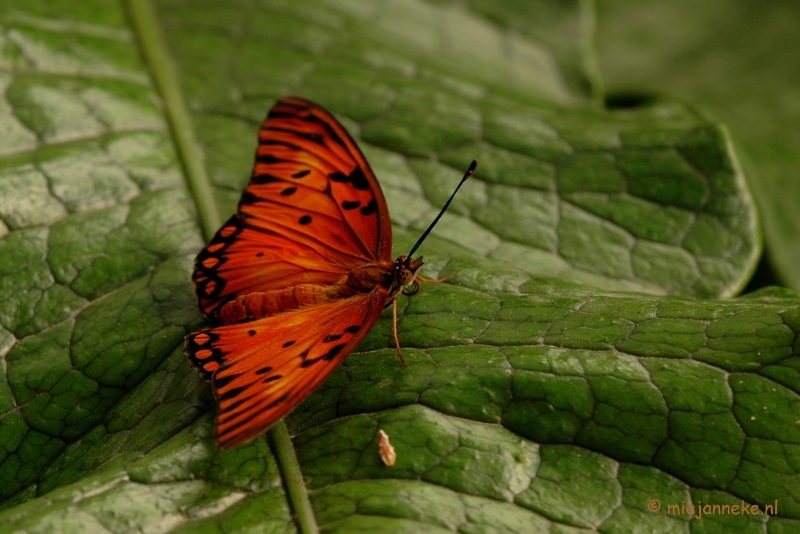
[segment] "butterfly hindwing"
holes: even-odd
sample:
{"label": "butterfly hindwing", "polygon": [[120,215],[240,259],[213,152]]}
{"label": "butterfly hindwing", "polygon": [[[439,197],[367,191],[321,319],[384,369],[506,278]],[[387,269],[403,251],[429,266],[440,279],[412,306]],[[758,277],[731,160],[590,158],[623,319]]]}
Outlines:
{"label": "butterfly hindwing", "polygon": [[305,100],[291,97],[278,100],[261,126],[255,164],[250,182],[242,196],[237,214],[224,225],[196,260],[194,279],[201,308],[207,316],[215,318],[220,307],[237,295],[288,287],[299,283],[328,284],[335,282],[353,268],[371,262],[391,260],[391,225],[385,200],[375,176],[355,143],[334,117],[317,105]]}
{"label": "butterfly hindwing", "polygon": [[307,307],[249,322],[221,326],[189,334],[186,340],[186,352],[192,363],[206,379],[210,379],[219,405],[217,428],[217,442],[223,448],[234,447],[265,431],[297,405],[327,377],[360,342],[375,323],[388,299],[388,291],[377,289],[373,292],[324,304]]}

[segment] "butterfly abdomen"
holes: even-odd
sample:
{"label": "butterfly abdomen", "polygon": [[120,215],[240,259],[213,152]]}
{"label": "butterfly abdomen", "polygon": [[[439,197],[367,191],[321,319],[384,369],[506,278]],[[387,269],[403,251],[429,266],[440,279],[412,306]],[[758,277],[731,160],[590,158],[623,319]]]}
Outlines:
{"label": "butterfly abdomen", "polygon": [[228,324],[257,319],[279,314],[306,306],[327,303],[336,297],[332,289],[336,286],[328,286],[313,284],[300,284],[277,290],[271,290],[240,295],[228,302],[220,308],[218,319],[223,323]]}
{"label": "butterfly abdomen", "polygon": [[250,293],[238,296],[221,307],[216,318],[221,322],[227,324],[253,320],[275,315],[307,306],[322,304],[370,292],[379,287],[388,289],[392,284],[393,263],[381,263],[362,266],[352,270],[344,277],[335,283],[330,285],[308,284],[300,284],[281,289]]}

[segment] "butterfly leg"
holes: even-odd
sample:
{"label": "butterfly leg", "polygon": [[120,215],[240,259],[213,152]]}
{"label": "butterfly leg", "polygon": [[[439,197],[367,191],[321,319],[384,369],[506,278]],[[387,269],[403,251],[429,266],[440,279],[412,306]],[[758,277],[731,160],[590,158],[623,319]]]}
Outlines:
{"label": "butterfly leg", "polygon": [[456,273],[451,273],[449,274],[443,278],[439,279],[430,279],[419,275],[415,278],[418,280],[425,283],[431,283],[436,284],[445,282],[455,274]]}
{"label": "butterfly leg", "polygon": [[393,297],[392,301],[393,317],[393,333],[396,346],[397,354],[402,363],[405,364],[405,361],[401,352],[401,350],[397,330],[397,322],[398,324],[397,315],[397,299]]}

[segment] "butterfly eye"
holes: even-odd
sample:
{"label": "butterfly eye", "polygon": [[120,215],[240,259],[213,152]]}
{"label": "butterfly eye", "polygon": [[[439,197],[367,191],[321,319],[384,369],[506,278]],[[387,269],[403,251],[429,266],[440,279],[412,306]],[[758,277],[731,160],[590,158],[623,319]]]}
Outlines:
{"label": "butterfly eye", "polygon": [[408,296],[413,296],[417,294],[420,289],[419,283],[415,279],[412,283],[404,287],[401,294]]}

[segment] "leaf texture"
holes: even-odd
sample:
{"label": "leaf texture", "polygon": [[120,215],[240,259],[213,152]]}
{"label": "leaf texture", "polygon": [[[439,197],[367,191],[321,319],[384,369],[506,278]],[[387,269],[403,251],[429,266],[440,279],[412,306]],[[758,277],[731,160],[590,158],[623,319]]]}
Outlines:
{"label": "leaf texture", "polygon": [[[588,13],[553,2],[364,2],[222,3],[169,0],[155,4],[221,207],[231,214],[250,173],[258,125],[276,97],[291,93],[316,100],[336,113],[364,151],[383,187],[394,225],[396,254],[406,252],[473,156],[482,164],[423,249],[428,277],[453,274],[448,281],[401,302],[400,339],[408,365],[399,364],[391,347],[391,319],[383,316],[353,355],[287,420],[317,522],[324,531],[453,532],[685,531],[693,514],[667,512],[670,504],[779,505],[774,516],[706,514],[704,528],[791,532],[800,522],[798,436],[800,297],[777,287],[732,300],[702,300],[736,294],[749,276],[760,248],[754,211],[725,129],[674,102],[614,113],[594,108],[593,75],[580,60],[585,37],[558,38],[565,27],[580,28]],[[213,397],[181,352],[182,337],[202,325],[190,281],[192,259],[203,244],[164,117],[120,5],[94,0],[80,8],[57,2],[33,9],[20,2],[1,14],[4,133],[0,137],[0,248],[2,379],[0,383],[0,532],[70,531],[284,532],[297,530],[269,440],[260,438],[240,448],[219,453],[213,445]],[[384,466],[378,454],[377,429],[387,432],[398,456],[394,468]]]}

